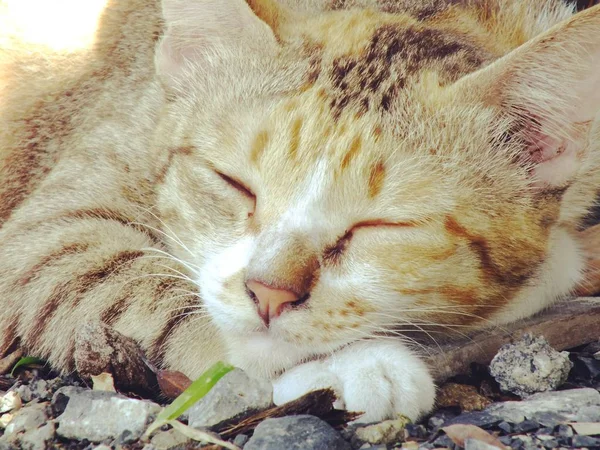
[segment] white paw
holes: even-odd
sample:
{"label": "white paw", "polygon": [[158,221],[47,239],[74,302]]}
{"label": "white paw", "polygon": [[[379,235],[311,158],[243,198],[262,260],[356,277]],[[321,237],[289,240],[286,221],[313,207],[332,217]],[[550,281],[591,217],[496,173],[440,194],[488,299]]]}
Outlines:
{"label": "white paw", "polygon": [[335,406],[341,409],[365,412],[356,422],[366,423],[390,419],[400,412],[414,421],[433,407],[435,396],[435,386],[426,366],[418,357],[414,355],[400,342],[377,341],[363,341],[344,348],[324,360],[305,363],[290,369],[274,382],[274,404],[280,405],[315,389],[330,387],[337,393],[338,401]]}

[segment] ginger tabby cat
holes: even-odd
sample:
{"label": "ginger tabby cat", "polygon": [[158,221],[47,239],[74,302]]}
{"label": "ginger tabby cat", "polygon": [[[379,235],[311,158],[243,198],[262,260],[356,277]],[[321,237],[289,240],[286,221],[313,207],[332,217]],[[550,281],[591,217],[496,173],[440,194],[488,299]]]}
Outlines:
{"label": "ginger tabby cat", "polygon": [[1,26],[0,80],[0,354],[17,343],[65,373],[76,368],[73,351],[79,326],[97,320],[136,340],[154,363],[195,377],[216,361],[225,359],[255,376],[272,377],[278,405],[317,387],[333,386],[342,407],[365,412],[362,421],[383,419],[400,412],[415,420],[434,405],[435,387],[428,369],[400,332],[410,329],[445,334],[512,321],[532,314],[569,295],[583,278],[586,254],[577,232],[581,220],[593,205],[600,182],[600,6],[575,14],[572,7],[558,0],[286,0],[109,0],[101,15],[97,31],[87,48],[57,50],[25,39],[17,32]]}

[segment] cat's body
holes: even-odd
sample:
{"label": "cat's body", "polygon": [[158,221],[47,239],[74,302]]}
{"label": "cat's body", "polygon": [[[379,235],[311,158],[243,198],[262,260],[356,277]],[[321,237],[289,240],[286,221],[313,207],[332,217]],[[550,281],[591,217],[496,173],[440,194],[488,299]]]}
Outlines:
{"label": "cat's body", "polygon": [[600,8],[590,9],[541,38],[535,37],[572,16],[572,8],[557,1],[285,1],[237,0],[164,0],[164,26],[160,6],[153,0],[113,0],[104,12],[93,49],[75,54],[29,53],[26,45],[12,40],[0,56],[3,85],[0,117],[0,352],[16,342],[61,370],[74,370],[73,350],[78,328],[88,320],[102,321],[138,341],[155,363],[195,376],[219,359],[226,359],[258,376],[284,375],[275,381],[275,400],[280,403],[318,386],[333,385],[347,408],[368,411],[365,420],[384,418],[399,410],[414,418],[431,407],[435,390],[427,369],[394,333],[407,327],[443,333],[517,320],[569,294],[582,278],[585,254],[575,232],[600,186],[600,97]]}

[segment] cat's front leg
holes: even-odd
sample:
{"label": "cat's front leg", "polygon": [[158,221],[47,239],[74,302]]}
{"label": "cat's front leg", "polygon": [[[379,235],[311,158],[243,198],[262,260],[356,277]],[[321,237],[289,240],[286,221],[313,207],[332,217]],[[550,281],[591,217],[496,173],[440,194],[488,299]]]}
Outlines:
{"label": "cat's front leg", "polygon": [[427,412],[433,407],[435,396],[435,385],[426,365],[402,343],[393,341],[370,340],[355,343],[343,348],[325,359],[301,364],[287,371],[274,382],[274,401],[278,405],[294,399],[312,390],[332,386],[338,397],[337,407],[352,411],[360,411],[365,413],[356,422],[371,422],[389,419],[399,412],[413,420]]}

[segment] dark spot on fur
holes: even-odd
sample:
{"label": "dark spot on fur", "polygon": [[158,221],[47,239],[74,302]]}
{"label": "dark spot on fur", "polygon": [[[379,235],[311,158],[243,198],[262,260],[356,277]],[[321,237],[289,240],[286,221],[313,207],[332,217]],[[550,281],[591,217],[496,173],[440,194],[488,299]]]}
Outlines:
{"label": "dark spot on fur", "polygon": [[374,33],[368,46],[362,54],[342,56],[333,60],[330,70],[331,89],[330,96],[330,104],[334,117],[339,117],[343,110],[350,106],[362,113],[374,108],[383,113],[391,111],[395,100],[410,79],[423,70],[433,70],[439,72],[442,83],[451,82],[463,75],[480,67],[490,57],[464,35],[453,32],[423,27],[403,27],[396,25],[383,25]]}

